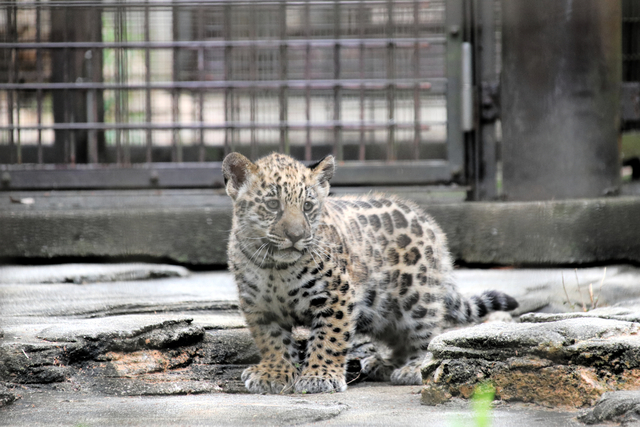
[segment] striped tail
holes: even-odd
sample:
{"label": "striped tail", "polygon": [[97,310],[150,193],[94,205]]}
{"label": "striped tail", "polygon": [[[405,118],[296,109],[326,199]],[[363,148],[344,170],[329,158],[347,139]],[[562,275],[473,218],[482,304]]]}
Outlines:
{"label": "striped tail", "polygon": [[449,293],[445,299],[445,303],[447,310],[445,317],[447,321],[456,324],[474,323],[478,322],[480,318],[494,311],[511,311],[519,306],[518,302],[512,297],[502,292],[492,290],[483,292],[479,295],[475,295],[467,299],[456,293],[453,294]]}

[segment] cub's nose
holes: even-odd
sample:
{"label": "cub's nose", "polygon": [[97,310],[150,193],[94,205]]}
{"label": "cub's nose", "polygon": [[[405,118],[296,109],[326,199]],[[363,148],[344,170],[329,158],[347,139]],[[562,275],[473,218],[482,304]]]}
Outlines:
{"label": "cub's nose", "polygon": [[304,232],[303,230],[299,231],[295,230],[290,230],[285,233],[288,239],[291,241],[292,245],[296,245],[294,244],[304,237]]}

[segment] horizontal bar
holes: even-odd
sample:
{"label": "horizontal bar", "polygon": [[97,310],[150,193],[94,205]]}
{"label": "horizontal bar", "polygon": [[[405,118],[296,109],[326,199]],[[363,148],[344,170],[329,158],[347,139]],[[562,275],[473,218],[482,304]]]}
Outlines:
{"label": "horizontal bar", "polygon": [[[102,8],[125,7],[125,6],[130,8],[137,7],[166,8],[167,9],[174,7],[231,5],[236,6],[246,5],[277,6],[281,5],[282,1],[248,0],[173,0],[169,2],[121,1],[115,1],[105,2],[99,0],[95,1],[52,1],[44,3],[34,1],[28,2],[21,2],[17,5],[21,8],[56,8],[79,7],[98,7]],[[307,4],[314,6],[332,6],[336,4],[358,6],[361,0],[312,0],[310,1],[287,1],[287,6],[303,6]],[[386,5],[389,0],[367,0],[366,5]],[[16,7],[16,1],[0,2],[0,7]],[[394,0],[394,4],[412,5],[414,0]],[[420,3],[428,3],[426,0]]]}
{"label": "horizontal bar", "polygon": [[[286,122],[264,123],[238,122],[216,123],[197,122],[185,123],[149,123],[145,122],[135,123],[77,123],[32,124],[26,125],[0,125],[0,130],[85,130],[136,130],[143,129],[162,130],[185,129],[207,129],[211,130],[222,129],[280,129],[285,128],[293,130],[316,129],[330,129],[339,128],[347,130],[368,130],[383,129],[392,126],[403,129],[415,129],[415,123],[391,121],[381,122],[358,122],[331,121],[322,123],[310,122]],[[429,130],[432,125],[446,125],[446,121],[425,121],[420,124],[422,130]]]}
{"label": "horizontal bar", "polygon": [[[130,167],[121,167],[105,165],[78,165],[66,168],[59,165],[0,165],[3,177],[3,190],[98,189],[172,188],[222,188],[224,184],[221,168],[221,162],[209,162],[205,163],[169,163],[137,164]],[[448,162],[443,160],[427,160],[429,161],[363,162],[343,162],[338,165],[332,184],[337,186],[354,185],[413,185],[430,184],[450,181],[451,174]]]}
{"label": "horizontal bar", "polygon": [[348,47],[386,47],[390,45],[402,47],[415,47],[416,42],[422,48],[427,48],[431,45],[446,43],[446,37],[413,38],[371,38],[315,39],[231,40],[174,41],[150,42],[141,41],[129,42],[34,42],[0,43],[0,49],[127,49],[155,49],[188,48],[195,49],[208,48],[245,47],[268,48],[276,48],[284,46],[294,48],[343,46]]}
{"label": "horizontal bar", "polygon": [[176,82],[128,83],[124,84],[114,83],[81,82],[65,83],[0,83],[0,90],[93,90],[158,90],[189,89],[193,90],[204,89],[279,89],[283,88],[302,89],[332,89],[338,87],[346,89],[385,89],[391,86],[401,89],[413,89],[418,85],[420,89],[438,93],[445,93],[446,87],[446,78],[433,78],[426,81],[419,79],[342,79],[308,80],[234,81],[192,81]]}

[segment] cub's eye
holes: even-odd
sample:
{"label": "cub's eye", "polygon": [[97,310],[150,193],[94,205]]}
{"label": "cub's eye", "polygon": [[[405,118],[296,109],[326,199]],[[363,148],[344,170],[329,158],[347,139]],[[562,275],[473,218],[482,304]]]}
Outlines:
{"label": "cub's eye", "polygon": [[271,200],[266,201],[266,206],[271,210],[278,210],[280,206],[280,204],[279,200],[275,199],[271,199]]}
{"label": "cub's eye", "polygon": [[306,201],[303,206],[304,211],[307,212],[311,211],[313,209],[314,205],[312,202],[308,201]]}

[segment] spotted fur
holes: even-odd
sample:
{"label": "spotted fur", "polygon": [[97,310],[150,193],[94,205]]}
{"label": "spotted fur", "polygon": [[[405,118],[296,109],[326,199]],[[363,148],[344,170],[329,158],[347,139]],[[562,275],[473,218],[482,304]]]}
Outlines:
{"label": "spotted fur", "polygon": [[[249,391],[259,393],[345,391],[345,366],[354,334],[365,334],[388,345],[391,351],[387,358],[373,353],[361,360],[362,372],[370,378],[401,384],[421,384],[420,365],[431,338],[446,324],[470,322],[491,311],[516,308],[517,302],[507,295],[493,291],[466,300],[459,294],[451,278],[452,262],[448,253],[445,235],[431,218],[410,202],[378,194],[359,197],[329,197],[329,182],[334,172],[334,159],[330,155],[310,168],[282,154],[272,154],[253,163],[239,153],[232,153],[222,162],[227,192],[234,202],[233,224],[228,249],[229,264],[238,285],[241,309],[261,354],[261,363],[245,370],[241,377]],[[310,333],[304,354],[299,355],[292,334],[292,327],[307,326]]]}

